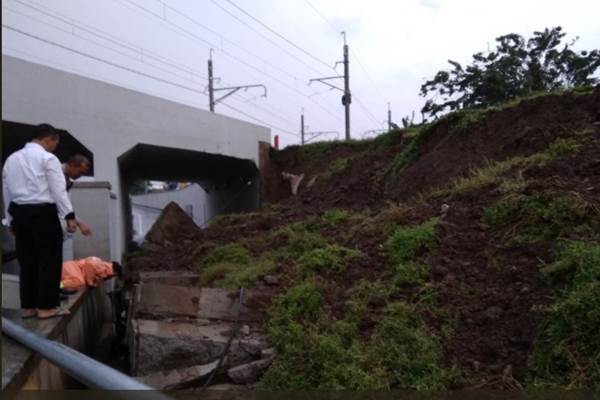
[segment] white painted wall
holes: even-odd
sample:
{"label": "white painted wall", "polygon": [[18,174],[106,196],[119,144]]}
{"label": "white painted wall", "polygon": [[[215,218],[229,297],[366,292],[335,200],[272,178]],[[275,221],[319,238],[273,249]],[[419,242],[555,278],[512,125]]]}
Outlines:
{"label": "white painted wall", "polygon": [[[258,141],[270,142],[270,130],[267,128],[105,83],[3,55],[2,60],[2,120],[34,125],[43,122],[49,123],[57,128],[66,130],[94,153],[95,180],[109,182],[118,198],[122,197],[117,161],[118,157],[139,143],[198,151],[253,160],[258,166]],[[118,237],[115,245],[117,255],[122,253],[124,246],[124,210],[118,206],[116,216]]]}

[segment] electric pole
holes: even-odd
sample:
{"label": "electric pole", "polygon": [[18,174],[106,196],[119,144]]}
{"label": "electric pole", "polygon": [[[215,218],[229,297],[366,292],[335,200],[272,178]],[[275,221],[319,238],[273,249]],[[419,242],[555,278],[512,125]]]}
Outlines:
{"label": "electric pole", "polygon": [[214,112],[214,96],[213,75],[212,53],[212,47],[210,50],[208,64],[208,78],[209,88],[208,86],[209,94],[209,107],[211,112]]}
{"label": "electric pole", "polygon": [[[242,89],[246,90],[250,88],[261,87],[264,91],[262,97],[267,97],[267,89],[265,85],[261,84],[245,85],[228,87],[216,88],[214,86],[214,80],[219,78],[213,78],[213,72],[212,53],[213,49],[210,49],[210,54],[208,62],[208,75],[209,107],[210,111],[214,112],[215,105],[238,91]],[[217,91],[226,91],[228,92],[219,98],[215,99],[214,94]]]}
{"label": "electric pole", "polygon": [[391,111],[390,104],[389,102],[387,103],[388,109],[388,131],[391,131],[392,129],[392,124]]}
{"label": "electric pole", "polygon": [[[305,145],[306,144],[310,141],[315,139],[320,136],[331,134],[336,134],[336,140],[339,133],[340,132],[336,131],[323,131],[307,132],[305,131],[306,127],[304,121],[304,109],[302,109],[301,120],[301,145]],[[311,136],[309,137],[307,139],[307,136]]]}
{"label": "electric pole", "polygon": [[344,95],[342,99],[342,102],[345,107],[345,128],[346,140],[350,140],[350,111],[351,97],[349,85],[349,67],[348,46],[346,43],[346,37],[345,32],[342,32],[344,39],[343,56],[344,54]]}
{"label": "electric pole", "polygon": [[[350,112],[351,96],[349,80],[349,58],[348,56],[349,48],[346,42],[346,36],[345,32],[341,32],[344,38],[343,55],[343,61],[336,62],[335,65],[342,63],[344,66],[344,76],[338,76],[310,79],[309,81],[309,85],[314,81],[320,82],[332,88],[343,92],[342,99],[342,104],[345,108],[345,140],[351,140],[350,131]],[[344,89],[324,81],[342,78],[344,79]]]}
{"label": "electric pole", "polygon": [[304,109],[302,109],[301,120],[301,145],[304,145],[305,143],[305,133],[304,116]]}

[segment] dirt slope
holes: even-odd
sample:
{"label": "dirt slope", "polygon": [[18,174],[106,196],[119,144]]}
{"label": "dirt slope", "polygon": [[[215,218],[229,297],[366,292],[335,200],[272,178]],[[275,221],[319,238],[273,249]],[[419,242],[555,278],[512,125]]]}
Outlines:
{"label": "dirt slope", "polygon": [[[363,256],[349,263],[343,273],[322,271],[317,278],[327,281],[324,309],[335,319],[343,320],[352,312],[348,305],[349,294],[360,280],[386,283],[391,279],[389,240],[394,229],[417,226],[436,217],[435,246],[415,252],[414,261],[427,265],[425,283],[394,287],[388,297],[367,303],[368,315],[359,325],[363,339],[371,336],[389,302],[413,301],[415,293],[432,289],[437,300],[433,309],[414,305],[430,329],[443,339],[443,365],[458,367],[463,373],[450,386],[519,389],[531,376],[531,355],[545,315],[536,311],[557,301],[558,290],[567,283],[551,284],[540,272],[540,267],[555,262],[564,243],[579,241],[597,243],[600,224],[600,88],[586,94],[570,93],[540,96],[498,110],[451,115],[420,131],[396,131],[372,141],[292,147],[273,153],[266,189],[268,206],[258,213],[225,216],[207,229],[163,244],[156,240],[130,259],[134,269],[208,269],[207,255],[214,257],[213,249],[236,242],[249,254],[251,266],[272,250],[290,251],[291,236],[274,234],[287,227],[296,232],[313,231],[331,244],[359,251]],[[298,282],[298,273],[308,261],[280,254],[269,259],[268,269],[254,277],[277,276],[274,285],[283,293]],[[280,178],[283,171],[306,174],[297,197],[289,196],[289,185]],[[327,213],[327,210],[349,210],[345,213]],[[442,333],[450,323],[451,334]]]}

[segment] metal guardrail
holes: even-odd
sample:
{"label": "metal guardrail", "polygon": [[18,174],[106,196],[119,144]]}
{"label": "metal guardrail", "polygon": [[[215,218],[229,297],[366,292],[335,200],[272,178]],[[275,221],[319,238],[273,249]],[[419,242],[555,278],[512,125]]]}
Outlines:
{"label": "metal guardrail", "polygon": [[92,389],[109,390],[113,391],[122,390],[134,390],[155,391],[144,394],[144,399],[161,400],[171,400],[171,398],[153,388],[142,383],[79,352],[61,343],[49,340],[29,330],[6,318],[2,317],[2,333],[41,355],[81,383]]}

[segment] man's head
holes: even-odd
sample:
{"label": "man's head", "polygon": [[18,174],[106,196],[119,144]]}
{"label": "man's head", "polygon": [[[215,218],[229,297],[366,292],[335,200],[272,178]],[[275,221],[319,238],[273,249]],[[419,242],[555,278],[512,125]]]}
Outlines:
{"label": "man's head", "polygon": [[75,155],[71,156],[65,165],[65,173],[70,179],[75,180],[88,173],[90,168],[90,162],[88,158],[80,154]]}
{"label": "man's head", "polygon": [[33,132],[33,139],[32,141],[42,146],[46,151],[50,152],[54,152],[58,146],[59,140],[59,134],[57,130],[52,126],[44,123],[36,126]]}

